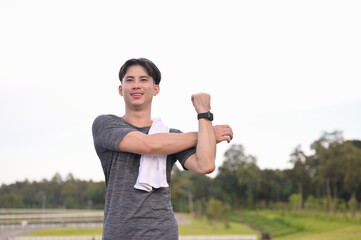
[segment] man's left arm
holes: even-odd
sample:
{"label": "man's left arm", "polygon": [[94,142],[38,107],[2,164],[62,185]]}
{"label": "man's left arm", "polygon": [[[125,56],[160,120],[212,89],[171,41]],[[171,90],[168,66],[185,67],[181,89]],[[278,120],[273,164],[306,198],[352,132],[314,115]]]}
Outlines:
{"label": "man's left arm", "polygon": [[[213,127],[212,123],[209,119],[202,118],[198,120],[198,139],[196,147],[196,153],[192,155],[185,161],[184,166],[188,169],[195,172],[203,174],[207,174],[213,172],[215,169],[216,144],[222,141],[230,142],[233,137],[233,133],[231,128],[227,125],[218,125]],[[192,102],[194,106],[197,113],[204,113],[210,111],[210,95],[203,93],[192,95]]]}

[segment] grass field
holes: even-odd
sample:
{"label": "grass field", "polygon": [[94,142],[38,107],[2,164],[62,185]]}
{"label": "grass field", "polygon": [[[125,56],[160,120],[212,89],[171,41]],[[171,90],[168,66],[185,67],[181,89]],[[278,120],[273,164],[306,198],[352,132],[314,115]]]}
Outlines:
{"label": "grass field", "polygon": [[201,220],[193,219],[191,224],[179,225],[179,234],[182,235],[259,235],[258,232],[250,228],[245,225],[240,223],[232,222],[230,224],[230,228],[226,229],[223,222],[219,222],[214,226],[210,225],[207,220]]}
{"label": "grass field", "polygon": [[[258,232],[246,226],[248,224],[263,231],[271,234],[274,240],[320,240],[361,240],[361,215],[355,218],[345,215],[331,215],[320,212],[293,212],[264,210],[258,211],[236,211],[231,215],[230,229],[225,229],[224,224],[220,222],[215,227],[208,224],[206,220],[189,219],[193,223],[179,226],[179,231],[180,235],[240,235],[242,234],[251,235],[255,234],[261,236]],[[50,229],[42,230],[25,235],[27,236],[72,236],[101,235],[102,228],[59,228],[55,229]]]}
{"label": "grass field", "polygon": [[[188,219],[192,222],[191,224],[179,225],[179,234],[182,235],[259,235],[258,232],[242,224],[238,223],[230,223],[230,228],[228,229],[225,228],[223,223],[219,222],[215,226],[211,226],[206,220],[202,220],[192,219],[188,217]],[[47,229],[41,230],[24,235],[22,236],[93,236],[102,234],[102,228],[55,228],[51,229]]]}
{"label": "grass field", "polygon": [[92,228],[53,228],[40,230],[30,233],[23,235],[24,236],[94,236],[101,235],[102,233],[102,228],[100,227],[94,227]]}
{"label": "grass field", "polygon": [[271,234],[274,240],[284,240],[288,239],[297,240],[320,240],[318,239],[327,240],[357,240],[361,239],[361,225],[358,218],[353,218],[345,216],[335,215],[335,216],[322,213],[294,213],[266,210],[260,211],[238,211],[232,215],[232,221],[243,223],[247,222],[249,224]]}

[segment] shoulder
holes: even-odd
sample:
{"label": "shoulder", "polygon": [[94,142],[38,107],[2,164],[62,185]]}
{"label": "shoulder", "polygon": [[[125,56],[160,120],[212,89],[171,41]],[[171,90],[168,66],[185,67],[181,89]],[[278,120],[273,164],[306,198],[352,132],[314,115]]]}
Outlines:
{"label": "shoulder", "polygon": [[92,127],[93,131],[97,129],[111,125],[120,125],[122,124],[122,120],[121,122],[120,117],[113,115],[109,114],[105,115],[106,114],[97,116],[93,122]]}
{"label": "shoulder", "polygon": [[108,121],[120,121],[120,117],[116,116],[117,115],[107,114],[102,114],[104,115],[100,115],[96,117],[93,123],[93,124],[96,123],[102,123]]}

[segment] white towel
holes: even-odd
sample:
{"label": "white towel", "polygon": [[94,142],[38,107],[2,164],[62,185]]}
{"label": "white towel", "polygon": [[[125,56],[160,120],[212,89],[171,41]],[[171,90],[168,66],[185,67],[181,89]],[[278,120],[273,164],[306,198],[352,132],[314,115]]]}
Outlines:
{"label": "white towel", "polygon": [[[166,172],[166,165],[167,155],[142,155],[140,159],[140,164],[138,177],[134,188],[145,191],[150,192],[154,189],[152,188],[168,187]],[[164,125],[160,118],[155,118],[150,129],[148,134],[165,133],[169,132],[168,126]]]}

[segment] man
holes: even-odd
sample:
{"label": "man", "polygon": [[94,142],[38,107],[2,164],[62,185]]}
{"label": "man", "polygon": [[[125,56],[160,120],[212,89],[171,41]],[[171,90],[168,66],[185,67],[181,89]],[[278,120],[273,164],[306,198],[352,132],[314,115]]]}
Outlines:
{"label": "man", "polygon": [[[125,114],[121,117],[110,115],[101,115],[96,118],[92,127],[95,149],[100,159],[105,176],[106,186],[106,192],[103,233],[103,239],[146,239],[169,240],[178,239],[178,226],[175,220],[170,200],[170,180],[172,167],[177,160],[181,163],[184,168],[204,175],[215,170],[216,143],[223,141],[230,142],[233,137],[232,129],[227,125],[212,126],[212,120],[213,116],[210,112],[210,95],[202,93],[193,95],[191,99],[198,115],[198,132],[182,133],[178,130],[174,129],[164,132],[148,134],[154,125],[151,115],[152,98],[161,92],[159,85],[161,78],[161,74],[155,64],[147,59],[142,58],[127,60],[119,71],[120,82],[119,91],[125,102]],[[147,174],[154,165],[150,157],[160,158],[160,166],[164,156],[164,180],[162,187],[151,185],[143,189],[138,179],[144,175],[148,178]],[[152,165],[148,169],[141,164],[147,161]],[[162,178],[161,173],[151,177]],[[157,163],[155,168],[159,168]]]}

